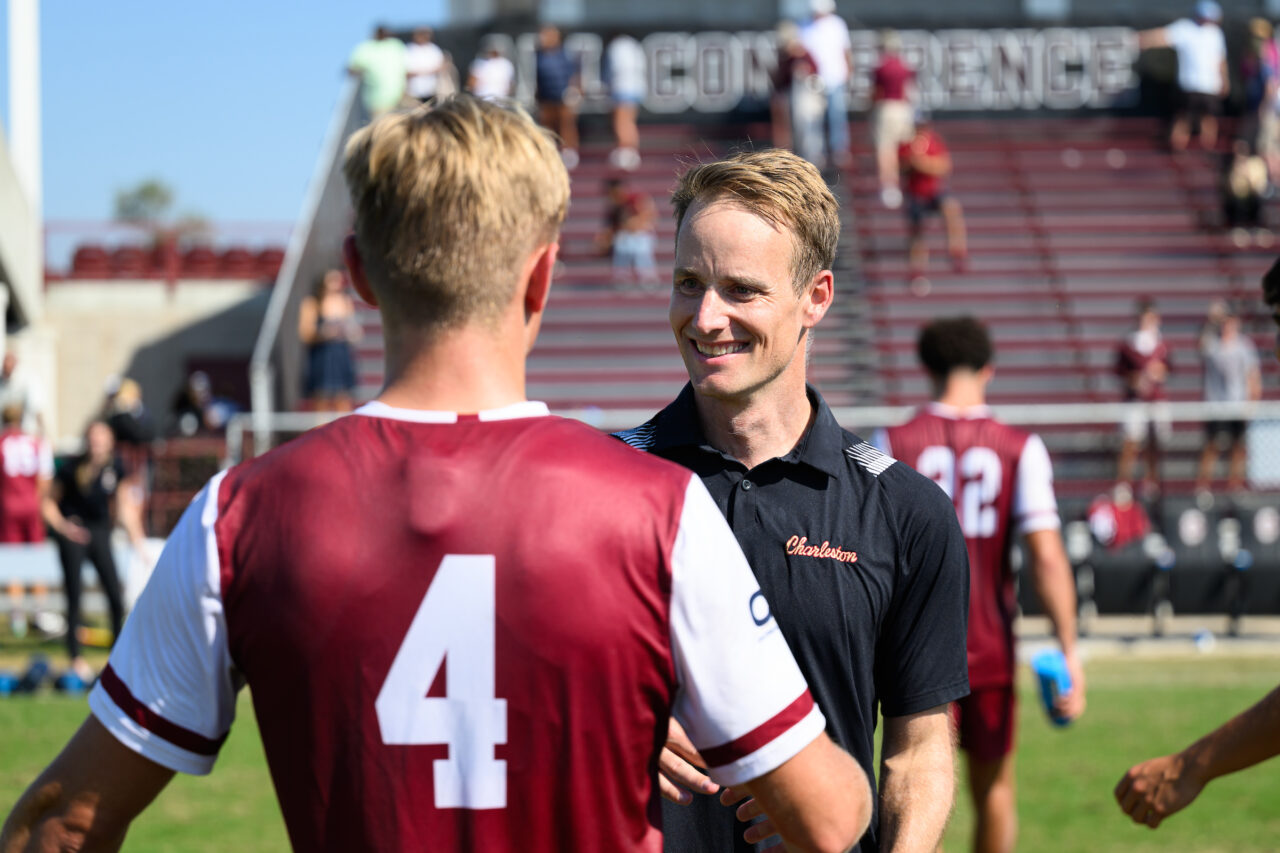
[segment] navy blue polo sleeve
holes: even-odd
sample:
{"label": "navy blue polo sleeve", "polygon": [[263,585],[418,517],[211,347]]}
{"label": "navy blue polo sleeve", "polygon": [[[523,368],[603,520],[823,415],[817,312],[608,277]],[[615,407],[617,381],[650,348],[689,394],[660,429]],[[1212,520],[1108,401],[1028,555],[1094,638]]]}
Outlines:
{"label": "navy blue polo sleeve", "polygon": [[969,586],[969,571],[966,545],[952,504],[941,488],[905,465],[898,463],[882,474],[879,483],[885,491],[886,515],[897,535],[897,567],[891,604],[882,628],[876,659],[876,682],[883,715],[895,717],[917,713],[969,695],[966,644]]}

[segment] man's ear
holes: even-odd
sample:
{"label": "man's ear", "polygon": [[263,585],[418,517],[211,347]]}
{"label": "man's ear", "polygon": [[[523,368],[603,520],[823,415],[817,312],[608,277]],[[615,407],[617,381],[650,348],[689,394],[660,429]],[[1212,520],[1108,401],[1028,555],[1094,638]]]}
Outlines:
{"label": "man's ear", "polygon": [[354,288],[362,300],[372,307],[378,307],[378,302],[369,283],[365,273],[363,261],[358,248],[354,234],[348,234],[344,240],[342,250],[343,258]]}
{"label": "man's ear", "polygon": [[545,308],[548,297],[559,248],[559,242],[553,242],[537,249],[530,265],[524,296],[524,312],[527,321],[532,315],[541,313]]}
{"label": "man's ear", "polygon": [[807,329],[816,325],[824,316],[832,304],[834,296],[834,277],[831,270],[820,270],[808,283],[804,297],[804,324]]}

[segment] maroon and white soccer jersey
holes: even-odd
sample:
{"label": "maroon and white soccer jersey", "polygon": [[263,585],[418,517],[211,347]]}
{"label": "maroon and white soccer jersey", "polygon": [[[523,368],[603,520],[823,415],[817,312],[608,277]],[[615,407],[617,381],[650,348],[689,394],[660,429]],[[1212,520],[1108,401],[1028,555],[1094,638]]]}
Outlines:
{"label": "maroon and white soccer jersey", "polygon": [[935,403],[924,408],[908,423],[877,432],[872,443],[936,481],[953,500],[965,538],[970,562],[970,601],[967,639],[970,686],[974,690],[1011,684],[1014,670],[1013,631],[1016,603],[1010,557],[1014,536],[1060,526],[1052,479],[1052,465],[1041,438],[994,420],[986,407],[960,411]]}
{"label": "maroon and white soccer jersey", "polygon": [[160,764],[187,773],[208,773],[232,722],[237,688],[247,682],[292,844],[304,850],[660,850],[656,764],[673,711],[724,785],[756,778],[789,760],[826,727],[729,528],[699,479],[683,468],[635,451],[576,422],[548,416],[542,404],[527,403],[475,416],[401,410],[375,403],[213,479],[179,522],[89,701],[96,716],[121,742]]}
{"label": "maroon and white soccer jersey", "polygon": [[51,451],[47,443],[16,428],[0,431],[0,543],[23,543],[42,542],[46,536],[41,513],[40,481],[51,479],[53,475],[53,461]]}

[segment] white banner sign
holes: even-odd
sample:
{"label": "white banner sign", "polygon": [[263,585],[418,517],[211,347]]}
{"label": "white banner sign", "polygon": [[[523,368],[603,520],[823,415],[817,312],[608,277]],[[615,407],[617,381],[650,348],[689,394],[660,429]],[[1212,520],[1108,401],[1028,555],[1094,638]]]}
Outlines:
{"label": "white banner sign", "polygon": [[[935,110],[1016,110],[1105,108],[1129,103],[1137,94],[1133,64],[1138,54],[1136,34],[1129,28],[1080,28],[901,31],[904,59],[916,69],[921,102]],[[640,39],[647,61],[648,91],[642,106],[652,113],[721,113],[742,105],[759,107],[768,102],[777,55],[774,32],[655,32]],[[568,34],[565,47],[581,60],[584,113],[606,112],[610,105],[602,75],[603,38],[593,32]],[[869,108],[872,72],[879,58],[874,31],[852,31],[854,67],[850,82],[850,109],[857,111]],[[532,102],[536,36],[528,32],[507,43],[507,53],[515,57],[520,71],[519,98]]]}

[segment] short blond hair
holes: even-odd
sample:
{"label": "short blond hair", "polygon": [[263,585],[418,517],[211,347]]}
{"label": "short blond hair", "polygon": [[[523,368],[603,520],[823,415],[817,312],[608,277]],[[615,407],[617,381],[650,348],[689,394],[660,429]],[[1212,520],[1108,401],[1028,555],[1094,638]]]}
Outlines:
{"label": "short blond hair", "polygon": [[814,165],[783,148],[737,153],[721,160],[692,167],[680,179],[672,198],[677,220],[677,241],[686,212],[696,202],[727,201],[790,231],[794,241],[792,268],[795,287],[799,292],[819,271],[832,268],[840,232],[839,205]]}
{"label": "short blond hair", "polygon": [[440,103],[382,117],[354,134],[345,149],[344,172],[355,211],[355,235],[368,280],[390,323],[437,330],[473,323],[492,325],[511,303],[522,265],[536,247],[556,241],[568,207],[569,180],[553,139],[521,110],[459,94]]}

